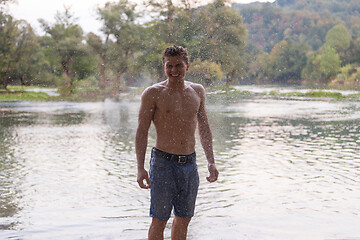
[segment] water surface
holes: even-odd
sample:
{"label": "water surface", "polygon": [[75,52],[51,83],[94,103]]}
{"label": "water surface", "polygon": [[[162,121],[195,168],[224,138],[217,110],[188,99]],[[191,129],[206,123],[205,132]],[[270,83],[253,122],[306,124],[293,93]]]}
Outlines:
{"label": "water surface", "polygon": [[[205,158],[198,140],[197,146],[199,171],[201,180],[195,216],[191,223],[188,239],[198,240],[237,239],[360,239],[360,103],[355,101],[303,100],[247,98],[229,102],[210,96],[208,103],[208,111],[214,137],[214,150],[220,175],[218,182],[211,184],[206,182],[207,171]],[[148,215],[149,201],[149,191],[138,188],[136,181],[136,165],[134,143],[139,97],[115,103],[109,100],[102,103],[85,103],[53,102],[45,103],[23,102],[0,102],[0,108],[10,108],[18,112],[0,116],[0,239],[126,239],[146,239],[150,219]],[[149,150],[154,145],[155,133],[152,127],[149,138]],[[166,238],[170,239],[170,224],[165,231]]]}

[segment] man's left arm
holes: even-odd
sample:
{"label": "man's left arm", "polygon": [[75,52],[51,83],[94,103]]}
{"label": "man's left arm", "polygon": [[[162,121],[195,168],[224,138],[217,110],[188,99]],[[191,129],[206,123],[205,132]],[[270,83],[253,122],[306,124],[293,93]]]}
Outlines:
{"label": "man's left arm", "polygon": [[209,123],[207,115],[206,107],[205,106],[205,90],[200,84],[199,90],[198,92],[201,99],[199,110],[197,114],[198,123],[200,140],[206,156],[208,163],[208,168],[210,175],[206,179],[210,182],[215,182],[217,179],[219,174],[215,164],[215,161],[213,151],[213,143],[212,134]]}

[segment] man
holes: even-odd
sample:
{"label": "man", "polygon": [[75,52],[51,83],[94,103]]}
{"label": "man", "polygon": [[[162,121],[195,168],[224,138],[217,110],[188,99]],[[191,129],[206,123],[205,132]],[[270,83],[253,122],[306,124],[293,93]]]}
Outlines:
{"label": "man", "polygon": [[[142,94],[135,143],[138,169],[137,180],[140,187],[146,189],[151,188],[151,199],[150,214],[152,221],[148,235],[148,240],[162,240],[164,229],[173,207],[175,216],[172,226],[171,235],[171,240],[186,239],[188,225],[194,213],[195,203],[199,182],[195,152],[195,131],[198,124],[200,138],[208,163],[209,176],[207,180],[212,183],[218,179],[218,173],[215,164],[212,146],[212,135],[208,121],[205,105],[205,91],[202,85],[185,81],[185,75],[189,68],[187,49],[177,45],[166,48],[163,54],[163,67],[168,79],[147,88]],[[145,156],[148,138],[148,131],[152,121],[156,130],[156,145],[152,150],[150,164],[150,179],[144,167]]]}

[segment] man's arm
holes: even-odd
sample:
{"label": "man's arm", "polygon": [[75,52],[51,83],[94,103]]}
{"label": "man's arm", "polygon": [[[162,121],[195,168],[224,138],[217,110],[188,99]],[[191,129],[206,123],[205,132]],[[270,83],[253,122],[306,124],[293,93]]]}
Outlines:
{"label": "man's arm", "polygon": [[[144,167],[145,158],[147,145],[148,141],[148,133],[154,113],[155,107],[155,101],[153,91],[153,89],[147,88],[143,93],[141,98],[141,102],[138,119],[138,125],[136,133],[135,142],[135,146],[137,161],[137,170],[138,168],[137,177],[137,181],[140,187],[146,189],[150,187],[150,182],[148,174]],[[145,179],[146,185],[144,182]]]}
{"label": "man's arm", "polygon": [[213,143],[212,134],[208,120],[205,104],[205,90],[200,84],[199,91],[199,95],[201,99],[199,110],[197,115],[199,131],[200,139],[202,145],[208,162],[208,171],[209,169],[210,176],[206,178],[209,182],[215,182],[217,179],[219,174],[215,164],[215,161],[213,151]]}

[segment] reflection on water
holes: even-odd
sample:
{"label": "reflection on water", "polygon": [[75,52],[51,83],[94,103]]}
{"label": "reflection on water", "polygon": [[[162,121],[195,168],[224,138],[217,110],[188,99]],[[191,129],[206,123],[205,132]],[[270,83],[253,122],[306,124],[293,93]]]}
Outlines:
{"label": "reflection on water", "polygon": [[[214,150],[221,176],[217,183],[209,184],[205,179],[207,173],[206,162],[201,146],[197,145],[199,169],[201,180],[195,216],[189,230],[189,239],[360,239],[360,102],[307,101],[250,99],[243,99],[230,103],[210,98],[208,110],[214,137]],[[148,224],[149,191],[138,189],[136,181],[136,164],[134,148],[134,140],[139,102],[137,97],[134,101],[94,103],[0,103],[0,108],[10,107],[18,113],[0,116],[0,239],[146,239]],[[149,142],[149,149],[154,145],[155,133],[152,127]],[[168,225],[165,235],[169,240],[170,230]]]}

